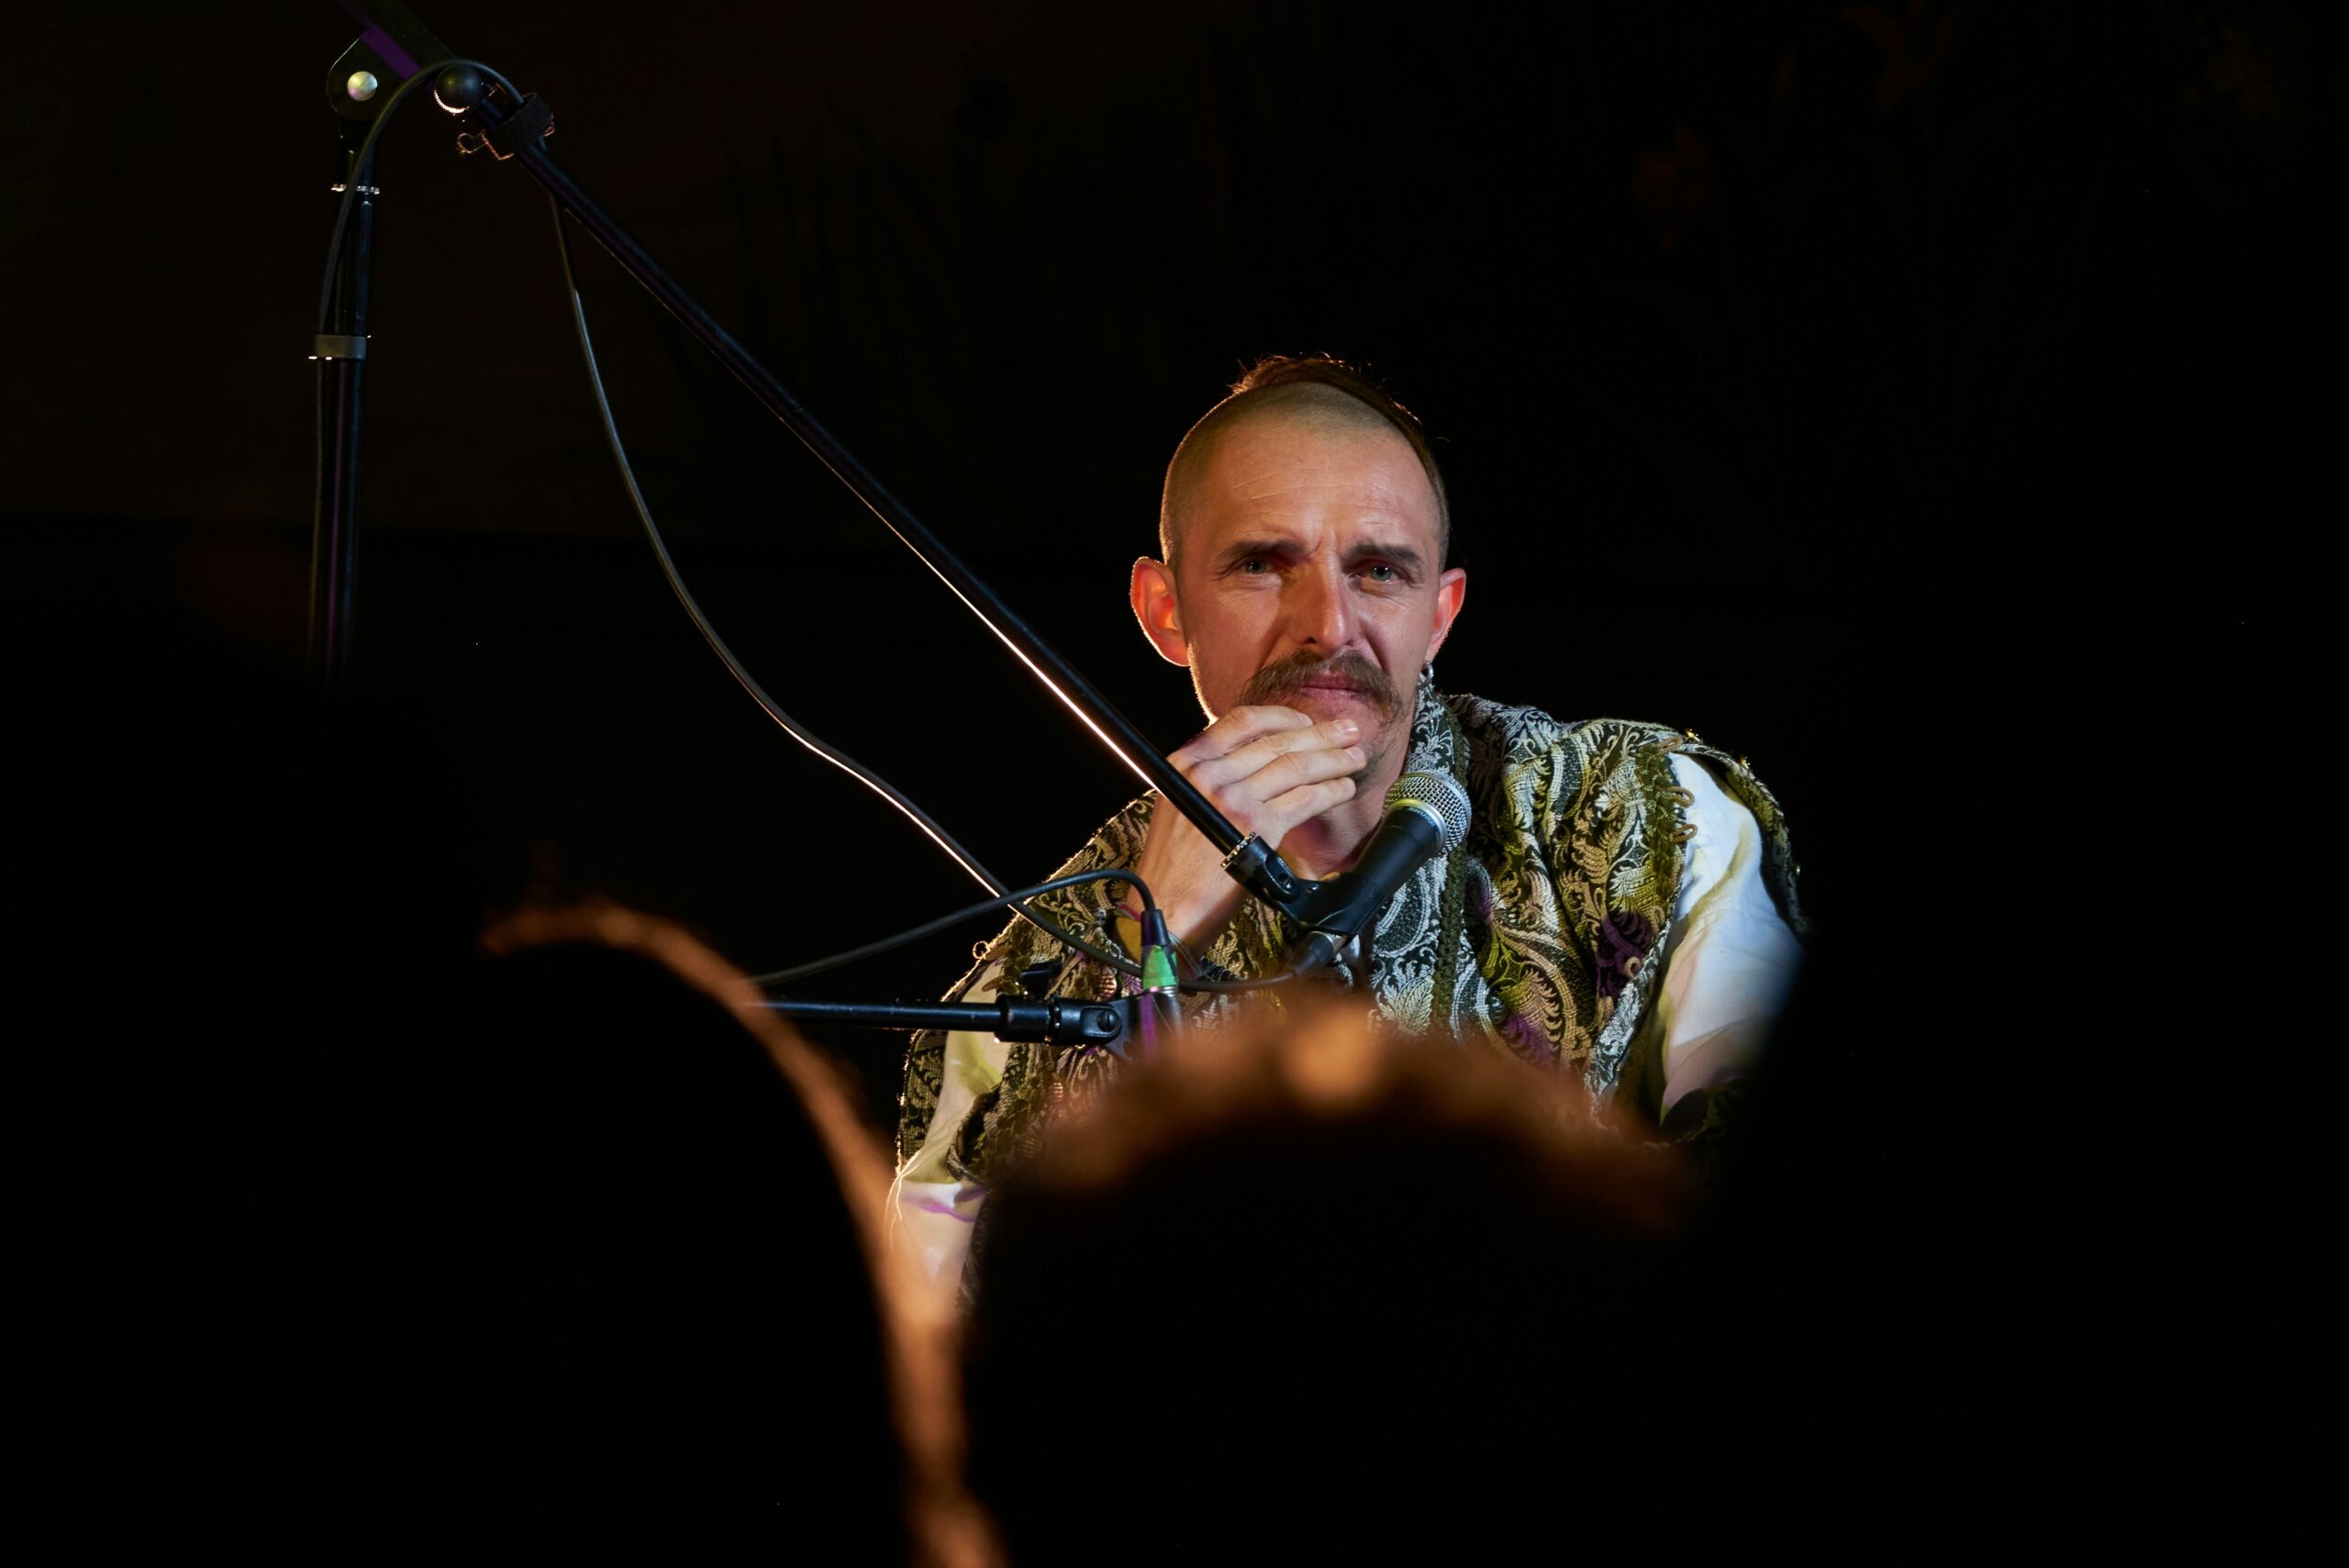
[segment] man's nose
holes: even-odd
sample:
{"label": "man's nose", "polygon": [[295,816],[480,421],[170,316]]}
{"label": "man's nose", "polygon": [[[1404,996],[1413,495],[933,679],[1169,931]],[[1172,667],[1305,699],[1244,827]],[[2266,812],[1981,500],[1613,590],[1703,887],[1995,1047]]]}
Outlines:
{"label": "man's nose", "polygon": [[1325,565],[1317,562],[1296,573],[1289,589],[1289,631],[1299,646],[1317,646],[1332,654],[1348,647],[1353,628],[1353,614],[1347,578],[1335,562]]}

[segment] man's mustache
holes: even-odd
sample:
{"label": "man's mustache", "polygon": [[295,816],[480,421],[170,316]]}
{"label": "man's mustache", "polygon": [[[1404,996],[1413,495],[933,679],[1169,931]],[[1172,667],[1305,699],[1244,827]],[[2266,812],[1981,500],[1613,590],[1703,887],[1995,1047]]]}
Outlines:
{"label": "man's mustache", "polygon": [[1283,699],[1301,695],[1310,682],[1334,676],[1364,695],[1377,706],[1386,720],[1392,721],[1399,708],[1398,695],[1393,683],[1377,668],[1361,656],[1347,651],[1325,658],[1308,651],[1302,651],[1260,670],[1242,691],[1240,701],[1242,706],[1285,706]]}

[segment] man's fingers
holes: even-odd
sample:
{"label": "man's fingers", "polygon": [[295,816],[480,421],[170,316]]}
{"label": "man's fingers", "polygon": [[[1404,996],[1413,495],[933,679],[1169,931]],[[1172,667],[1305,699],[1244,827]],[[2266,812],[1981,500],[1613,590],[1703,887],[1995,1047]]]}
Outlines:
{"label": "man's fingers", "polygon": [[1353,797],[1357,788],[1350,775],[1306,784],[1292,789],[1264,803],[1264,822],[1255,830],[1270,848],[1276,849],[1290,829]]}
{"label": "man's fingers", "polygon": [[1259,705],[1237,707],[1227,713],[1211,729],[1242,731],[1251,736],[1270,731],[1304,728],[1315,723],[1310,716],[1297,709],[1279,705]]}
{"label": "man's fingers", "polygon": [[[1341,793],[1298,794],[1361,771],[1366,748],[1355,743],[1361,732],[1358,722],[1343,718],[1316,721],[1297,710],[1267,706],[1234,708],[1190,743],[1169,755],[1181,772],[1238,828],[1268,840],[1353,794],[1350,783]],[[1292,805],[1310,805],[1303,816],[1290,817],[1269,804],[1293,795]]]}
{"label": "man's fingers", "polygon": [[1275,706],[1238,706],[1224,715],[1199,735],[1170,755],[1179,765],[1225,757],[1264,736],[1308,728],[1315,723],[1309,716],[1295,709]]}
{"label": "man's fingers", "polygon": [[1357,746],[1288,752],[1227,787],[1226,793],[1239,795],[1266,805],[1296,787],[1322,782],[1360,772],[1365,762],[1364,748]]}
{"label": "man's fingers", "polygon": [[[1337,719],[1278,730],[1262,736],[1223,755],[1203,759],[1183,769],[1196,785],[1205,791],[1251,778],[1293,755],[1332,752],[1357,740],[1360,730],[1354,721]],[[1282,789],[1308,780],[1302,775],[1289,775],[1279,784]],[[1260,800],[1268,792],[1253,791]]]}

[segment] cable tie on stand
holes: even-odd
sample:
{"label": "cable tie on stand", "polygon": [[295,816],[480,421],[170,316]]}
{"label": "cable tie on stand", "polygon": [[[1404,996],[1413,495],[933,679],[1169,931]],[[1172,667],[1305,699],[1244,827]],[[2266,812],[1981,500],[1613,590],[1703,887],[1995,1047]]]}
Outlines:
{"label": "cable tie on stand", "polygon": [[553,126],[552,111],[543,99],[534,94],[524,99],[518,108],[497,125],[478,136],[477,145],[485,146],[499,161],[509,159],[529,142],[551,136]]}

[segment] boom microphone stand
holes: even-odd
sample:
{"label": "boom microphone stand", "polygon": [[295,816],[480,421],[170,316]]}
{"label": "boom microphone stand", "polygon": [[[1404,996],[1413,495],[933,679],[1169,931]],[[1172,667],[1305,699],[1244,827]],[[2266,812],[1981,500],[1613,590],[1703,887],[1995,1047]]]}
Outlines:
{"label": "boom microphone stand", "polygon": [[962,562],[824,428],[564,172],[551,162],[540,143],[553,124],[551,111],[533,94],[518,106],[505,105],[475,71],[459,67],[435,83],[435,97],[473,132],[460,145],[518,163],[651,295],[704,346],[971,609],[1119,759],[1193,822],[1226,859],[1226,870],[1259,897],[1294,915],[1305,916],[1310,887],[1252,835],[1243,835],[1119,711]]}
{"label": "boom microphone stand", "polygon": [[[1311,928],[1343,902],[1323,884],[1304,883],[1252,834],[1242,834],[1121,714],[897,500],[544,151],[553,113],[535,94],[517,97],[468,63],[452,62],[430,83],[436,100],[467,128],[458,139],[461,152],[490,151],[498,161],[518,161],[600,245],[911,550],[1112,752],[1192,822],[1223,855],[1226,871],[1256,896]],[[375,192],[362,183],[353,216],[360,223],[329,297],[331,331],[317,339],[322,377],[333,377],[336,439],[326,440],[323,392],[319,511],[314,553],[313,663],[331,690],[347,677],[360,376],[365,350],[366,268]],[[975,1029],[1009,1040],[1120,1049],[1130,1034],[1147,1046],[1176,1021],[1174,973],[1163,949],[1147,949],[1141,994],[1109,1004],[1011,998],[985,1004],[836,1004],[786,1001],[768,1004],[784,1016],[858,1027]],[[390,0],[341,0],[368,30],[336,66],[328,86],[362,105],[376,89],[365,61],[379,61],[406,84],[420,72],[415,57],[451,62],[451,52]],[[372,172],[372,157],[346,179],[362,183]],[[373,117],[336,101],[347,120]]]}

